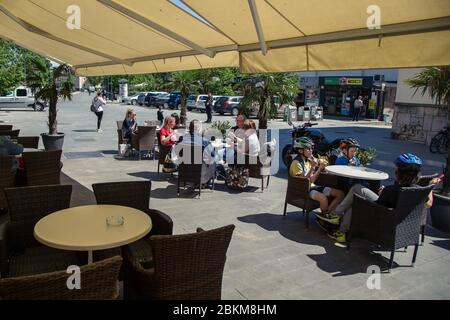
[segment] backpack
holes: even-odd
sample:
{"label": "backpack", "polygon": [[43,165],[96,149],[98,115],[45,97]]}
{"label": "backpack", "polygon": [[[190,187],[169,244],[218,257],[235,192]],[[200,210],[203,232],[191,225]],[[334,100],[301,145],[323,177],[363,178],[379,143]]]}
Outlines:
{"label": "backpack", "polygon": [[95,105],[95,104],[97,100],[97,98],[94,98],[92,102],[90,107],[90,111],[95,113],[97,110],[96,106]]}

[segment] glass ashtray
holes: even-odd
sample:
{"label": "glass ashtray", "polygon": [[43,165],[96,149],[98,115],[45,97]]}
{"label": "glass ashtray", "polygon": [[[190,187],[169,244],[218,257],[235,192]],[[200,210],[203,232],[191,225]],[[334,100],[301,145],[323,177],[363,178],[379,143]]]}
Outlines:
{"label": "glass ashtray", "polygon": [[107,225],[114,226],[120,226],[124,224],[124,217],[122,216],[110,216],[106,218],[106,221]]}

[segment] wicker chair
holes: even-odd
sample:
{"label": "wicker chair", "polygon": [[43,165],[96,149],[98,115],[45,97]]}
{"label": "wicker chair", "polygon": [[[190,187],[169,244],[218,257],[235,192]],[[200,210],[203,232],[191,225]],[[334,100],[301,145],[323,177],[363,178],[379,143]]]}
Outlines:
{"label": "wicker chair", "polygon": [[123,259],[117,256],[112,258],[91,264],[81,266],[80,271],[80,289],[69,290],[67,286],[68,275],[66,270],[48,273],[10,278],[0,279],[0,300],[106,300],[119,298],[119,291],[118,274]]}
{"label": "wicker chair", "polygon": [[11,131],[13,129],[13,125],[0,125],[0,131]]}
{"label": "wicker chair", "polygon": [[[303,214],[306,214],[305,225],[306,228],[309,228],[309,213],[320,207],[320,203],[310,198],[309,194],[311,185],[309,179],[302,177],[292,177],[288,172],[288,183],[284,206],[284,210],[283,215],[286,216],[287,212],[287,203],[303,209]],[[340,182],[339,177],[334,175],[322,172],[319,176],[315,183],[316,185],[325,186],[338,189],[340,188]]]}
{"label": "wicker chair", "polygon": [[20,129],[16,129],[18,130],[0,130],[0,136],[8,136],[13,139],[17,139],[18,136],[20,132]]}
{"label": "wicker chair", "polygon": [[25,136],[23,137],[17,137],[17,143],[22,145],[25,148],[31,148],[38,149],[39,143],[39,136]]}
{"label": "wicker chair", "polygon": [[141,151],[148,151],[146,152],[152,151],[154,159],[155,157],[155,152],[154,154],[155,144],[156,130],[156,126],[138,126],[137,133],[132,135],[132,143],[131,143],[133,148],[139,151],[139,157],[141,160]]}
{"label": "wicker chair", "polygon": [[179,152],[181,157],[183,157],[183,152],[188,148],[190,148],[190,159],[189,163],[180,163],[178,167],[178,176],[177,191],[178,197],[180,194],[180,186],[182,182],[185,187],[187,183],[193,183],[194,185],[199,187],[199,199],[201,195],[202,185],[207,183],[212,180],[212,190],[214,190],[214,185],[216,170],[215,164],[207,164],[203,162],[203,152],[204,148],[200,145],[183,145],[183,147]]}
{"label": "wicker chair", "polygon": [[123,121],[116,121],[117,126],[118,144],[118,150],[120,150],[120,144],[128,144],[128,139],[125,139],[123,133],[122,129],[123,123]]}
{"label": "wicker chair", "polygon": [[[425,208],[424,207],[421,222],[421,243],[423,244],[425,240],[425,232],[427,221],[427,217],[429,209]],[[427,175],[421,176],[417,184],[420,186],[425,187],[429,185],[432,179],[433,179],[439,176],[439,174],[437,173],[432,175]]]}
{"label": "wicker chair", "polygon": [[23,152],[23,157],[26,179],[27,186],[45,185],[60,184],[61,160],[60,162],[62,150],[55,150],[53,151],[29,152]]}
{"label": "wicker chair", "polygon": [[126,277],[124,281],[124,293],[126,299],[150,299],[173,300],[205,300],[210,299],[217,300],[221,299],[222,280],[227,251],[235,225],[230,225],[216,229],[207,231],[197,229],[197,233],[169,236],[151,236],[150,241],[154,259],[154,268],[147,269],[139,263],[133,256],[126,252],[124,258],[127,268]]}
{"label": "wicker chair", "polygon": [[[105,204],[127,206],[146,212],[150,217],[152,221],[152,228],[150,232],[145,238],[128,245],[127,248],[134,253],[140,262],[147,264],[151,264],[152,258],[150,244],[146,240],[152,235],[168,235],[172,234],[173,228],[173,221],[168,215],[156,210],[149,209],[149,203],[151,188],[151,181],[133,181],[131,182],[117,182],[93,184],[94,193],[98,204]],[[120,249],[108,249],[94,252],[94,260],[98,260],[116,254],[120,254]]]}
{"label": "wicker chair", "polygon": [[347,250],[350,249],[351,240],[355,238],[364,238],[379,245],[383,248],[390,249],[391,253],[388,271],[392,268],[395,250],[413,245],[415,246],[412,264],[413,266],[416,259],[420,237],[420,229],[424,205],[433,186],[419,187],[402,188],[400,192],[397,204],[395,209],[387,208],[376,203],[365,199],[359,195],[355,195],[352,210],[353,211],[350,229],[347,236]]}
{"label": "wicker chair", "polygon": [[259,157],[261,156],[256,157],[246,156],[245,159],[245,166],[249,171],[249,178],[261,179],[261,191],[264,192],[264,179],[267,178],[266,189],[269,185],[270,178],[271,162],[272,158],[268,156],[264,157]]}
{"label": "wicker chair", "polygon": [[158,155],[158,159],[157,172],[159,176],[160,169],[160,165],[163,165],[165,161],[167,155],[171,150],[171,146],[166,146],[161,143],[160,131],[157,132],[158,147],[159,151]]}
{"label": "wicker chair", "polygon": [[15,177],[14,172],[10,169],[12,169],[12,165],[14,158],[14,156],[0,156],[0,210],[4,210],[7,208],[7,204],[5,195],[3,191],[6,188],[13,187],[14,185],[14,181]]}
{"label": "wicker chair", "polygon": [[4,230],[5,234],[0,236],[5,240],[3,245],[0,249],[0,259],[2,276],[7,276],[11,277],[35,274],[62,270],[73,264],[80,264],[82,256],[74,252],[54,249],[44,246],[35,239],[33,233],[35,224],[43,217],[53,212],[64,209],[69,208],[72,189],[72,185],[51,185],[47,186],[40,186],[17,188],[6,188],[5,192],[8,203],[8,209],[10,220],[7,222]]}

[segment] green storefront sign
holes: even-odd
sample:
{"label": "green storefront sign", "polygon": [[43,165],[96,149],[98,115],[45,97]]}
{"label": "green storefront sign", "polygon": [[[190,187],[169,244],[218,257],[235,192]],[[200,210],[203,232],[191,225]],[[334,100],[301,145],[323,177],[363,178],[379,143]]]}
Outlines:
{"label": "green storefront sign", "polygon": [[334,77],[332,78],[325,78],[324,80],[324,84],[327,85],[345,85],[358,86],[362,86],[363,84],[363,78],[344,78],[346,77],[340,78]]}

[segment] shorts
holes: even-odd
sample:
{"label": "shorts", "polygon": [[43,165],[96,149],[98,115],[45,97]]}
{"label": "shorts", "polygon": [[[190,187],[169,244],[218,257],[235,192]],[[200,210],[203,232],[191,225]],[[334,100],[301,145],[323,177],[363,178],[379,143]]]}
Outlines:
{"label": "shorts", "polygon": [[311,189],[309,194],[310,198],[313,198],[317,193],[321,193],[325,195],[326,197],[330,197],[331,195],[332,189],[329,187],[316,186]]}

